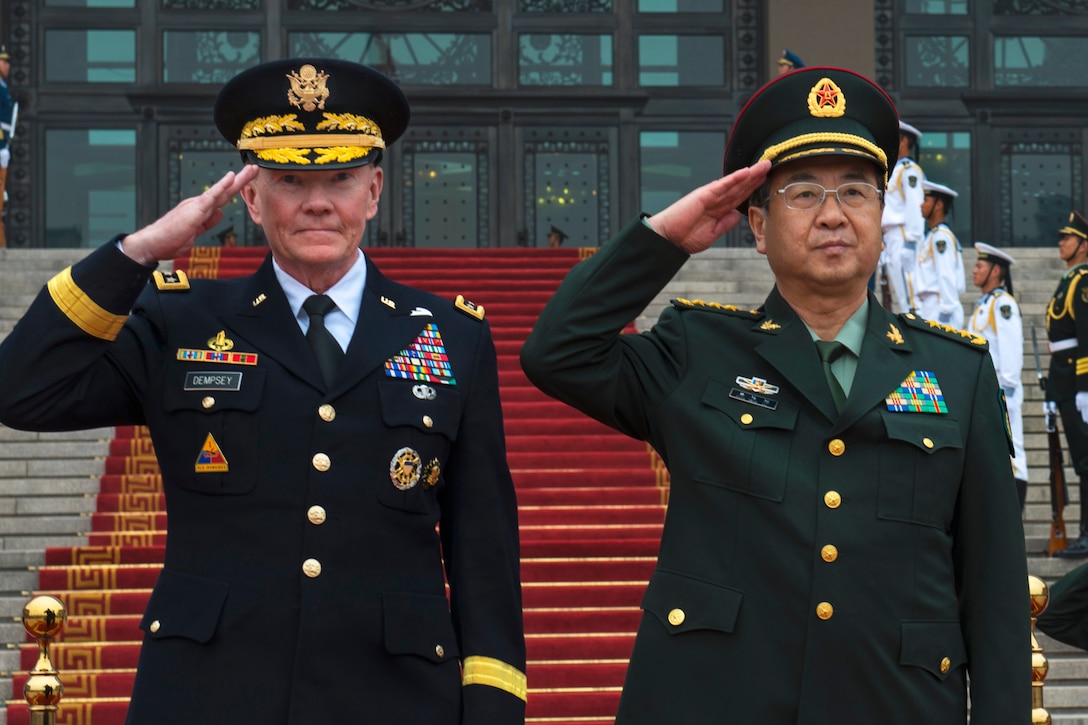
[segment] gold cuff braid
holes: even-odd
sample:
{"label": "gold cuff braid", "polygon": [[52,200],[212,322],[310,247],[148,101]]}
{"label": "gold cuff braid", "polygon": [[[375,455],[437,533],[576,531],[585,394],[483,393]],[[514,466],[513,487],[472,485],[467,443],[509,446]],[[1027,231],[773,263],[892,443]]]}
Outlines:
{"label": "gold cuff braid", "polygon": [[95,337],[108,341],[114,340],[125,323],[127,316],[110,313],[90,299],[86,294],[74,281],[70,266],[49,280],[47,286],[50,296],[61,312],[83,331]]}
{"label": "gold cuff braid", "polygon": [[510,693],[524,701],[527,699],[527,684],[526,675],[516,668],[497,659],[484,656],[468,656],[463,661],[463,685],[488,685]]}

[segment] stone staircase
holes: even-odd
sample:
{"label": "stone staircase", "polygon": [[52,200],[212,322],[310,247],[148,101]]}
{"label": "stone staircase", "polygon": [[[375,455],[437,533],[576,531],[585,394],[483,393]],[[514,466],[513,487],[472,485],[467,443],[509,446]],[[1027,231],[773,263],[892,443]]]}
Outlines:
{"label": "stone staircase", "polygon": [[[6,644],[0,651],[0,725],[7,725],[2,702],[23,696],[12,692],[10,673],[20,667],[16,647],[26,638],[20,619],[22,607],[37,584],[36,567],[43,563],[45,547],[83,543],[105,456],[112,429],[43,434],[16,431],[0,426],[0,643]],[[1044,309],[1065,266],[1057,258],[1056,246],[1010,250],[1019,262],[1013,269],[1014,285],[1025,319],[1025,439],[1031,478],[1024,520],[1030,572],[1050,583],[1081,562],[1047,558],[1044,554],[1050,522],[1045,425],[1041,416],[1042,399],[1031,349],[1029,326],[1034,322],[1042,345],[1041,360],[1044,371],[1047,363]],[[750,249],[713,249],[692,259],[637,321],[640,330],[650,326],[671,298],[706,299],[753,308],[762,302],[773,281],[765,259]],[[8,333],[48,277],[85,255],[88,250],[0,250],[0,340]],[[1088,653],[1038,636],[1050,662],[1044,701],[1056,724],[1088,725]],[[1078,529],[1079,505],[1075,474],[1066,469],[1072,502],[1065,510],[1067,528],[1072,536]],[[964,263],[969,275],[976,259],[973,249],[966,249]],[[962,298],[968,313],[978,294],[971,288]]]}

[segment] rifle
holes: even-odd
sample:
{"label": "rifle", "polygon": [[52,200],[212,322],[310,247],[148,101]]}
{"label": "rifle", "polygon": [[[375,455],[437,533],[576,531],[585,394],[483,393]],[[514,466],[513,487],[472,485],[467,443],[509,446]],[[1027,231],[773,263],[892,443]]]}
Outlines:
{"label": "rifle", "polygon": [[[1060,436],[1057,424],[1058,413],[1047,411],[1046,422],[1049,457],[1049,474],[1051,505],[1051,524],[1047,552],[1048,556],[1052,556],[1058,551],[1065,549],[1068,545],[1063,514],[1064,508],[1068,501],[1068,493],[1064,473],[1064,464]],[[1035,327],[1031,325],[1031,335],[1037,378],[1045,396],[1047,384],[1041,366]]]}
{"label": "rifle", "polygon": [[893,310],[892,296],[890,286],[890,281],[886,265],[882,264],[880,269],[879,282],[881,297],[881,304],[889,312]]}

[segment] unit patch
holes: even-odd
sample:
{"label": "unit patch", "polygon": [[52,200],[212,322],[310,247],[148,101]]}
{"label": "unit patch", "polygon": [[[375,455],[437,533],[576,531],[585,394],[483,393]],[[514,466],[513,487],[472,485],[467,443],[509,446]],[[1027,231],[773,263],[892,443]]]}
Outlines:
{"label": "unit patch", "polygon": [[195,465],[195,472],[199,473],[220,472],[227,472],[229,468],[228,462],[211,433],[209,433],[204,443]]}

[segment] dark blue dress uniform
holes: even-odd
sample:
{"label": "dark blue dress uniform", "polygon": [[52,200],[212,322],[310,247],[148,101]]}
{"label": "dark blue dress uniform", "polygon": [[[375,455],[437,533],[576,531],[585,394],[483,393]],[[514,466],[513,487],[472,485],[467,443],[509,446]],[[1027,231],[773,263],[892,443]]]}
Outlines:
{"label": "dark blue dress uniform", "polygon": [[[642,601],[643,612],[616,720],[617,725],[744,723],[824,725],[831,723],[965,723],[969,680],[972,723],[1022,722],[1030,713],[1029,618],[1023,532],[1012,477],[1002,401],[984,340],[911,315],[892,316],[870,294],[856,372],[843,408],[838,411],[808,328],[775,288],[759,310],[676,299],[649,331],[621,335],[690,257],[637,220],[571,271],[543,312],[521,353],[524,371],[540,389],[634,438],[649,442],[664,459],[672,480],[658,562]],[[752,112],[768,114],[756,133],[780,131],[794,90],[827,74],[861,113],[867,97],[839,70],[810,69],[783,76],[770,86],[771,103]],[[816,121],[797,130],[822,146],[842,143],[848,131]],[[759,159],[760,140],[741,136],[739,158]],[[804,144],[779,134],[776,148],[798,152]]]}
{"label": "dark blue dress uniform", "polygon": [[[461,300],[455,303],[390,281],[369,261],[354,334],[328,385],[277,279],[271,255],[254,275],[234,280],[192,280],[152,271],[108,244],[51,280],[0,348],[0,420],[13,428],[55,430],[126,424],[148,425],[162,471],[169,521],[165,563],[140,625],[145,635],[127,721],[134,724],[396,722],[454,725],[523,723],[526,694],[516,499],[506,458],[495,349],[482,309]],[[274,166],[370,162],[407,124],[407,105],[391,81],[354,63],[278,61],[246,71],[224,89],[216,115],[222,129],[260,106],[261,121],[250,137],[291,136],[242,150],[251,162]],[[299,109],[275,113],[288,100],[334,116],[324,131]],[[379,105],[363,118],[357,107],[365,102]]]}
{"label": "dark blue dress uniform", "polygon": [[[522,636],[516,503],[505,455],[494,349],[487,324],[440,298],[394,283],[370,264],[358,324],[335,383],[328,389],[267,261],[254,276],[230,281],[193,280],[190,289],[146,286],[150,271],[108,244],[52,281],[0,348],[2,421],[16,429],[57,430],[128,424],[149,425],[162,471],[170,520],[165,565],[140,626],[146,634],[128,721],[135,723],[249,722],[298,723],[350,721],[443,723],[522,722],[525,649]],[[385,364],[416,341],[430,324],[439,330],[454,382],[424,382],[390,376]],[[391,471],[407,461],[403,450],[416,452],[422,467],[411,486],[395,485]],[[467,676],[479,677],[480,685],[462,686],[462,662]]]}
{"label": "dark blue dress uniform", "polygon": [[[1088,392],[1088,264],[1076,264],[1064,273],[1047,307],[1046,324],[1049,350],[1051,354],[1046,389],[1046,400],[1056,403],[1064,430],[1072,466],[1079,478],[1080,502],[1080,519],[1079,536],[1068,548],[1058,552],[1057,556],[1075,558],[1088,556],[1088,427],[1076,405],[1076,394]],[[1088,239],[1088,220],[1075,211],[1070,214],[1068,223],[1058,231],[1061,236],[1071,235],[1081,243]]]}

